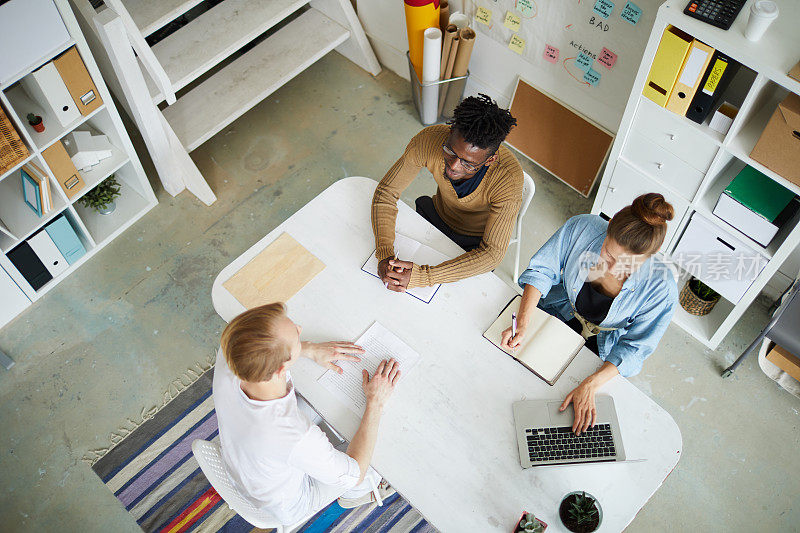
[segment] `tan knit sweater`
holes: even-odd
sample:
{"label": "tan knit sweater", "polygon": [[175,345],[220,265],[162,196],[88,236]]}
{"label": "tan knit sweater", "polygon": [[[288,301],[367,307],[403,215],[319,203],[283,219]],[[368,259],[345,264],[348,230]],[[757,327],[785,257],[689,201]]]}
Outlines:
{"label": "tan knit sweater", "polygon": [[442,147],[451,131],[448,125],[435,125],[424,129],[411,140],[402,156],[390,169],[376,188],[372,203],[371,216],[376,242],[376,257],[381,260],[393,255],[397,203],[401,194],[424,167],[431,172],[438,186],[433,202],[437,212],[445,223],[459,234],[483,237],[478,248],[435,266],[414,264],[408,288],[456,281],[492,270],[504,257],[521,203],[523,184],[523,172],[514,155],[504,145],[499,148],[497,161],[490,166],[477,189],[462,199],[458,197],[451,183],[444,175],[445,162]]}

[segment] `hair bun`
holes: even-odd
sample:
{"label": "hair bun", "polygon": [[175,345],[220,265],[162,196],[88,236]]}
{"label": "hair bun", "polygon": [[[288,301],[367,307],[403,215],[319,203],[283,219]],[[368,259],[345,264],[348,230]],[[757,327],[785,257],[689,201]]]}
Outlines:
{"label": "hair bun", "polygon": [[654,226],[664,225],[674,217],[674,210],[671,204],[669,204],[661,194],[655,193],[647,193],[636,198],[633,202],[631,206],[633,214],[649,225]]}

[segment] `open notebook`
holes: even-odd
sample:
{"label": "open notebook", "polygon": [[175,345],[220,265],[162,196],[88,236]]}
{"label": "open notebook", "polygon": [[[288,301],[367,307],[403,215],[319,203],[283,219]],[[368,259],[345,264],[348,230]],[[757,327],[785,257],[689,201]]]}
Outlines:
{"label": "open notebook", "polygon": [[[398,259],[406,261],[410,261],[418,265],[437,265],[449,259],[451,259],[438,251],[409,237],[396,233],[395,238],[395,249]],[[441,285],[437,284],[432,286],[412,288],[406,291],[406,293],[426,303],[430,303],[433,297]],[[374,250],[362,267],[363,271],[379,279],[377,271],[378,263]]]}
{"label": "open notebook", "polygon": [[521,345],[513,352],[500,348],[502,332],[512,325],[512,313],[518,313],[521,298],[518,294],[506,307],[495,321],[486,331],[483,336],[499,348],[513,357],[542,379],[552,386],[584,345],[585,339],[560,320],[537,307],[529,324],[529,329]]}

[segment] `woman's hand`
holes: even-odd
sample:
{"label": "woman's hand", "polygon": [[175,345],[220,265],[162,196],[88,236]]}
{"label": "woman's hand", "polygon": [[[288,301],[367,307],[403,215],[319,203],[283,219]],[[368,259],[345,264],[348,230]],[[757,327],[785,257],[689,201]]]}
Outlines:
{"label": "woman's hand", "polygon": [[302,342],[302,354],[327,369],[331,369],[340,374],[344,371],[332,362],[337,360],[346,361],[360,361],[360,358],[351,354],[361,354],[365,352],[363,348],[350,342],[340,341],[333,341],[329,342],[321,343]]}
{"label": "woman's hand", "polygon": [[518,324],[516,331],[516,335],[512,335],[512,328],[510,327],[502,332],[501,341],[501,348],[513,351],[520,345],[526,334],[527,325]]}
{"label": "woman's hand", "polygon": [[595,397],[596,387],[591,380],[588,378],[569,393],[560,407],[560,411],[564,411],[571,402],[574,408],[574,420],[572,430],[578,436],[590,426],[594,426],[597,414],[596,410]]}

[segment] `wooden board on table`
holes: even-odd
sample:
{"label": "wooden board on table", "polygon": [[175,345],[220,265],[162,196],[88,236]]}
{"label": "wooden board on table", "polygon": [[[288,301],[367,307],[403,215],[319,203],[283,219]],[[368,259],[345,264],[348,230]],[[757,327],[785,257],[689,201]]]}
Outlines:
{"label": "wooden board on table", "polygon": [[274,302],[285,302],[298,292],[310,281],[325,268],[325,264],[311,253],[286,232],[282,234],[222,285],[247,309]]}
{"label": "wooden board on table", "polygon": [[612,134],[546,93],[538,90],[523,80],[518,79],[510,110],[518,124],[507,137],[506,142],[585,197],[589,195],[593,185],[602,170],[614,139]]}

